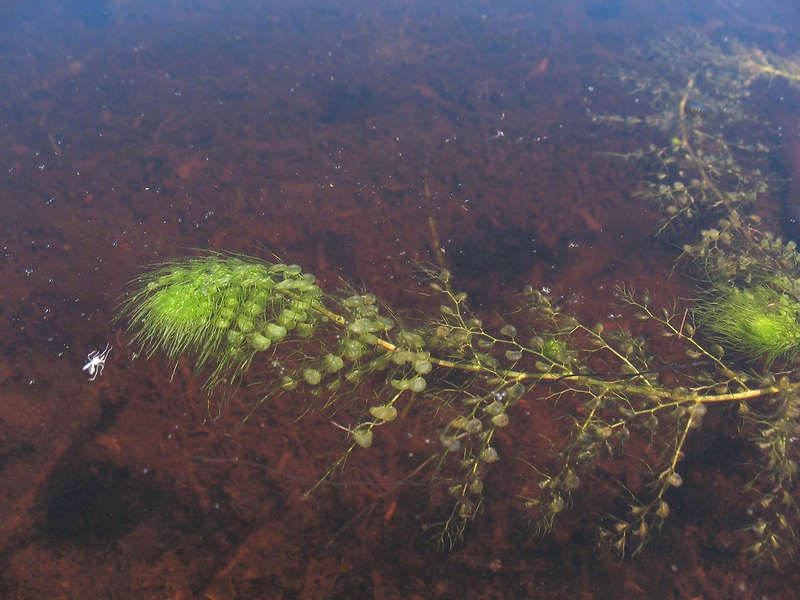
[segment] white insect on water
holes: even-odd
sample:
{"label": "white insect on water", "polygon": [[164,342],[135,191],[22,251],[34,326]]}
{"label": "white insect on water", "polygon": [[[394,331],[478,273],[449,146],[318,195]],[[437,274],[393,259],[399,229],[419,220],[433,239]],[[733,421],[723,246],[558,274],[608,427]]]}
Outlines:
{"label": "white insect on water", "polygon": [[101,350],[94,350],[87,355],[88,362],[84,365],[82,370],[86,371],[89,376],[89,381],[93,381],[103,372],[106,360],[112,348],[111,344],[107,342],[105,349]]}

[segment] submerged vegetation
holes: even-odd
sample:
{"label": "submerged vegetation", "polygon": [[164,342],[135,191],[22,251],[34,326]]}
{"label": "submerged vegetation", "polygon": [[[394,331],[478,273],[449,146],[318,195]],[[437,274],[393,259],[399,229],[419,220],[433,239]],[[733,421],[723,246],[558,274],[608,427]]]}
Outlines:
{"label": "submerged vegetation", "polygon": [[[652,114],[644,117],[600,116],[604,124],[654,128],[665,141],[621,156],[638,162],[648,175],[641,196],[662,209],[661,235],[681,248],[678,265],[698,281],[697,301],[658,307],[646,293],[620,287],[617,294],[629,317],[612,326],[584,323],[562,309],[556,300],[529,285],[523,292],[514,322],[489,327],[473,311],[445,268],[426,270],[430,291],[441,298],[439,311],[428,318],[406,322],[368,293],[326,294],[302,268],[224,253],[176,260],[140,275],[121,309],[133,339],[149,353],[162,352],[173,362],[187,355],[206,376],[210,398],[224,396],[250,368],[268,383],[257,407],[300,388],[309,406],[338,415],[336,425],[347,432],[348,441],[340,456],[319,479],[331,478],[354,453],[369,451],[385,427],[405,427],[411,410],[424,415],[437,450],[414,473],[431,478],[432,501],[444,490],[452,501],[439,512],[438,539],[445,547],[457,543],[468,525],[488,503],[484,494],[490,470],[525,464],[526,479],[516,492],[520,510],[531,516],[541,534],[547,533],[592,476],[622,452],[639,452],[640,483],[618,482],[620,515],[597,518],[598,538],[621,556],[638,552],[670,516],[672,491],[683,484],[687,441],[717,410],[738,421],[737,432],[755,456],[744,491],[749,497],[746,550],[778,563],[796,550],[800,513],[796,497],[800,415],[800,370],[794,361],[800,352],[800,261],[794,244],[763,228],[757,202],[768,190],[762,165],[766,144],[738,139],[744,126],[749,138],[768,139],[767,128],[748,106],[753,91],[778,78],[795,89],[800,81],[800,64],[735,42],[718,45],[688,33],[651,48],[646,72],[627,68],[620,77],[649,99]],[[548,405],[557,416],[548,452],[532,450],[531,432],[513,428],[521,413]],[[642,321],[633,332],[620,323]]]}

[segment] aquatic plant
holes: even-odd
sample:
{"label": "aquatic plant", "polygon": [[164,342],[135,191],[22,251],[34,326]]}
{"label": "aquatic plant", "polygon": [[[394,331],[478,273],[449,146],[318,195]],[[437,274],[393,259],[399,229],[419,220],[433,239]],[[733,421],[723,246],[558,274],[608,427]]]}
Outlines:
{"label": "aquatic plant", "polygon": [[650,98],[652,111],[646,118],[598,115],[598,121],[659,130],[669,142],[651,146],[620,156],[641,165],[648,174],[641,197],[660,207],[664,218],[658,233],[682,248],[678,265],[699,282],[693,323],[722,367],[699,390],[735,391],[740,437],[751,440],[759,456],[744,492],[750,498],[748,531],[757,539],[748,549],[754,556],[777,564],[795,554],[800,513],[795,497],[798,450],[789,431],[799,429],[797,352],[798,312],[800,305],[800,257],[795,244],[765,227],[758,203],[768,198],[771,130],[775,127],[754,106],[755,99],[779,80],[788,94],[800,90],[800,58],[786,58],[727,37],[718,43],[689,31],[668,36],[647,50],[648,60],[618,74]]}
{"label": "aquatic plant", "polygon": [[241,256],[215,254],[207,256],[183,259],[159,265],[139,277],[135,282],[135,289],[120,309],[129,320],[132,342],[139,345],[148,356],[160,350],[176,365],[178,359],[184,355],[194,357],[196,370],[202,370],[209,362],[214,365],[205,385],[212,393],[219,383],[234,383],[239,379],[257,353],[266,351],[274,344],[280,343],[291,331],[302,337],[311,337],[318,321],[325,313],[320,300],[321,291],[311,275],[304,274],[298,265],[272,264]]}
{"label": "aquatic plant", "polygon": [[724,347],[751,360],[764,360],[768,366],[777,358],[792,359],[800,352],[800,304],[786,295],[767,287],[759,286],[750,288],[735,288],[714,290],[714,294],[702,302],[697,310],[698,319],[707,330],[708,337],[716,340]]}
{"label": "aquatic plant", "polygon": [[[792,361],[800,347],[800,262],[794,244],[764,230],[754,207],[767,182],[758,167],[742,167],[742,156],[763,155],[760,143],[728,142],[723,135],[732,127],[753,119],[745,108],[749,87],[761,77],[799,81],[797,64],[731,41],[724,49],[694,35],[677,43],[670,40],[652,50],[647,72],[624,71],[622,79],[635,81],[639,92],[651,91],[654,114],[647,118],[597,116],[601,122],[658,128],[666,142],[622,156],[640,162],[651,176],[642,195],[663,209],[661,234],[682,245],[679,264],[699,281],[698,302],[678,301],[671,307],[655,306],[648,294],[621,287],[617,295],[631,321],[640,319],[642,328],[583,323],[546,294],[529,286],[523,292],[514,321],[487,327],[444,268],[424,270],[430,292],[442,298],[438,312],[424,319],[404,320],[369,293],[325,294],[302,268],[235,255],[216,254],[173,260],[139,276],[121,307],[119,317],[129,322],[131,338],[149,354],[162,351],[173,362],[190,355],[197,370],[208,373],[207,389],[214,398],[220,385],[233,388],[248,370],[268,383],[253,409],[297,389],[307,406],[337,412],[337,426],[347,432],[347,445],[309,493],[338,471],[355,452],[369,452],[385,427],[404,427],[411,412],[426,415],[427,436],[438,441],[436,449],[413,470],[416,477],[429,477],[432,505],[444,488],[451,500],[448,507],[433,510],[440,544],[452,547],[486,504],[487,476],[499,465],[525,465],[525,478],[517,493],[520,508],[533,516],[540,534],[548,533],[592,475],[619,456],[622,446],[636,436],[648,450],[641,454],[645,482],[623,495],[628,512],[598,521],[599,538],[620,555],[637,553],[670,516],[672,491],[683,484],[682,463],[691,434],[719,407],[736,405],[740,436],[761,455],[746,490],[752,499],[750,532],[756,537],[748,549],[756,556],[778,561],[795,547],[800,514],[795,500],[797,447],[791,441],[800,427],[800,375]],[[522,412],[557,406],[550,450],[532,449],[509,435]],[[674,358],[678,352],[691,362],[690,369]],[[713,136],[704,129],[713,121]]]}

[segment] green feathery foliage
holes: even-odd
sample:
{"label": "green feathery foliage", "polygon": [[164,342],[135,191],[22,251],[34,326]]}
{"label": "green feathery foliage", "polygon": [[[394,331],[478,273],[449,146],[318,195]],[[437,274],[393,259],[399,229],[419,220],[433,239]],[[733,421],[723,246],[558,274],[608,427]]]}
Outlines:
{"label": "green feathery foliage", "polygon": [[709,299],[701,302],[696,312],[696,318],[708,332],[708,336],[730,351],[738,354],[750,361],[763,360],[768,366],[778,358],[791,359],[800,352],[800,304],[788,296],[764,286],[743,289],[733,288],[717,290],[715,294],[709,294]]}
{"label": "green feathery foliage", "polygon": [[120,308],[119,317],[128,321],[131,338],[148,356],[161,351],[175,366],[181,356],[194,357],[197,371],[211,365],[212,372],[207,382],[210,391],[218,383],[233,383],[246,370],[255,354],[283,341],[291,333],[304,337],[311,336],[317,323],[324,314],[320,288],[316,285],[313,275],[307,274],[297,265],[274,264],[248,257],[221,255],[211,255],[185,258],[158,265],[134,280],[132,293]]}

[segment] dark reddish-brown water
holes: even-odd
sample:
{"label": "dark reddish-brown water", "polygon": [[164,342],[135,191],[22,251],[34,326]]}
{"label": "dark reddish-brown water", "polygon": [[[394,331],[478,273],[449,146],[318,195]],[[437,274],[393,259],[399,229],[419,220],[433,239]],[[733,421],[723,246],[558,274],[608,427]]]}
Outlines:
{"label": "dark reddish-brown water", "polygon": [[[342,449],[342,432],[314,416],[300,420],[290,397],[269,405],[240,427],[247,401],[235,398],[220,420],[208,423],[200,381],[180,366],[174,376],[159,358],[135,358],[119,324],[110,324],[117,300],[143,265],[203,249],[228,250],[296,261],[334,290],[346,279],[401,309],[417,309],[415,263],[437,259],[429,221],[434,221],[446,261],[483,315],[510,310],[515,293],[526,284],[549,288],[586,320],[604,320],[614,311],[612,289],[624,281],[667,303],[690,288],[679,276],[668,277],[676,251],[652,239],[658,215],[634,196],[642,176],[635,166],[603,153],[629,151],[648,141],[592,120],[592,114],[636,111],[634,100],[609,73],[651,38],[682,27],[764,36],[776,45],[798,37],[798,10],[777,1],[757,10],[722,1],[705,4],[624,1],[514,2],[274,2],[73,0],[55,3],[8,1],[0,9],[0,497],[0,597],[12,598],[794,598],[800,580],[795,572],[762,571],[743,557],[729,537],[736,531],[738,479],[728,480],[700,440],[677,512],[647,551],[622,565],[596,551],[591,491],[548,539],[536,539],[519,513],[518,485],[490,489],[483,513],[454,552],[439,552],[421,527],[428,510],[415,482],[397,486],[409,473],[407,432],[399,429],[307,500],[302,494]],[[81,369],[90,350],[114,345],[103,374],[91,383]],[[517,423],[534,435],[547,424]]]}

